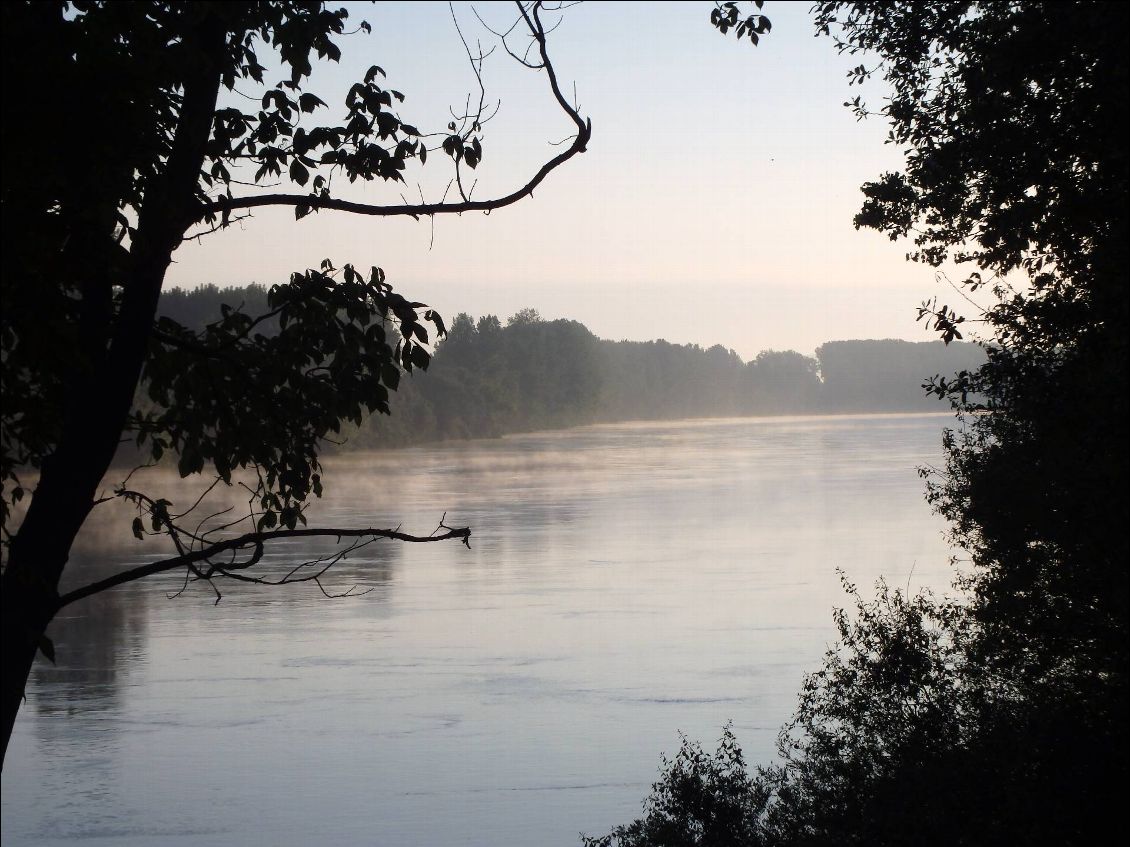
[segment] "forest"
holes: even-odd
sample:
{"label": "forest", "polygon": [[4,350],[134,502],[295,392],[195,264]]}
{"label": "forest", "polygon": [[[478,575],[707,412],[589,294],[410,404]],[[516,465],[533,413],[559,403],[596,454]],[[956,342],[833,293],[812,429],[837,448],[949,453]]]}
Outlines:
{"label": "forest", "polygon": [[[932,377],[975,371],[985,360],[985,352],[975,344],[957,341],[841,340],[821,344],[813,358],[794,351],[764,350],[748,362],[720,343],[707,348],[660,339],[646,342],[599,339],[577,320],[544,320],[535,310],[526,308],[509,317],[457,315],[437,345],[431,367],[405,374],[389,401],[392,415],[375,415],[350,431],[343,447],[368,448],[404,446],[436,441],[490,437],[512,433],[606,422],[753,415],[822,414],[949,410],[923,387]],[[252,314],[266,313],[267,289],[259,285],[224,288],[211,284],[187,291],[176,288],[163,292],[158,313],[198,332],[220,318],[222,306]],[[268,321],[259,328],[267,335],[274,330]]]}

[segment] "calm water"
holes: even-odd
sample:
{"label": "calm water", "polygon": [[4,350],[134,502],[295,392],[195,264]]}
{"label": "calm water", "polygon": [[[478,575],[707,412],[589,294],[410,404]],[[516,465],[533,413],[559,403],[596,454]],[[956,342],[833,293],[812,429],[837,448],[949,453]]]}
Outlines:
{"label": "calm water", "polygon": [[[612,425],[431,449],[354,456],[327,465],[328,489],[310,524],[395,526],[426,535],[446,510],[449,524],[473,527],[472,550],[456,545],[372,545],[338,567],[331,587],[372,586],[363,598],[328,600],[306,585],[274,590],[228,585],[219,605],[206,587],[167,600],[178,581],[171,575],[101,595],[70,608],[52,630],[60,665],[36,667],[2,775],[4,845],[443,845],[576,844],[578,830],[598,834],[637,815],[663,753],[677,750],[679,730],[710,745],[730,719],[751,763],[772,758],[776,732],[793,708],[803,672],[814,669],[833,635],[831,609],[845,603],[836,568],[865,589],[881,574],[900,587],[945,586],[950,576],[942,523],[925,505],[916,465],[940,462],[940,434],[949,417],[909,415]],[[76,581],[166,554],[131,539],[127,512],[107,512],[75,554]],[[194,494],[163,475],[149,482],[183,504]]]}

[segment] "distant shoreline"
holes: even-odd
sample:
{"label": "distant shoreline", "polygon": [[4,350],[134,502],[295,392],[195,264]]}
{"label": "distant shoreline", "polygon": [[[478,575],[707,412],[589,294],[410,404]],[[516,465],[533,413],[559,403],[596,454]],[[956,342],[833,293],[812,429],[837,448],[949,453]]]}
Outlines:
{"label": "distant shoreline", "polygon": [[516,431],[494,436],[446,439],[399,446],[370,446],[351,448],[347,447],[322,454],[323,461],[342,459],[360,453],[387,453],[461,446],[471,446],[481,443],[495,444],[508,439],[537,436],[558,435],[589,430],[622,429],[634,427],[686,425],[687,427],[756,421],[771,423],[792,423],[808,420],[831,420],[835,419],[854,420],[903,418],[954,418],[954,411],[928,412],[908,410],[903,411],[853,412],[816,412],[805,414],[786,413],[776,414],[726,416],[708,416],[670,419],[660,418],[606,421],[551,428]]}

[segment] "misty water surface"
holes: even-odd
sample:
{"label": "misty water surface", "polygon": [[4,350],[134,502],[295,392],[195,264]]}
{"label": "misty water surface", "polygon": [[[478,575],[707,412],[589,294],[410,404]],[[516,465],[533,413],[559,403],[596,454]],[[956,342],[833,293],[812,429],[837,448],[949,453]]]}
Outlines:
{"label": "misty water surface", "polygon": [[[940,462],[944,415],[892,415],[626,424],[398,452],[352,455],[326,461],[327,496],[311,512],[311,525],[396,526],[426,535],[446,510],[448,524],[473,527],[472,546],[375,544],[338,567],[331,587],[372,586],[364,597],[329,601],[311,587],[265,589],[229,584],[219,605],[206,586],[166,599],[179,582],[171,575],[92,598],[67,610],[53,628],[59,666],[37,665],[2,775],[4,845],[107,844],[230,845],[443,845],[576,844],[579,829],[595,834],[633,818],[657,773],[660,752],[677,750],[679,730],[710,745],[730,719],[751,763],[771,759],[777,731],[793,709],[803,672],[814,669],[833,635],[831,610],[845,603],[836,568],[865,590],[882,574],[898,587],[945,586],[951,577],[941,521],[925,505],[916,465]],[[92,525],[73,560],[78,580],[167,554],[160,545],[131,539],[128,512],[108,512]],[[183,504],[196,490],[152,471],[151,489]]]}

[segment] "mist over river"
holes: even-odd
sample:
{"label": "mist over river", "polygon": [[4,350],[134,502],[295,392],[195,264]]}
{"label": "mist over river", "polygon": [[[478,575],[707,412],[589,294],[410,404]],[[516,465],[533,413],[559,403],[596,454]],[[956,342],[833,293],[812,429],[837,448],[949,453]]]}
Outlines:
{"label": "mist over river", "polygon": [[[664,753],[676,752],[681,731],[710,749],[729,720],[750,764],[772,760],[776,734],[793,710],[804,672],[814,670],[834,635],[832,609],[847,604],[837,567],[867,595],[880,575],[899,588],[946,587],[952,577],[942,520],[929,512],[916,466],[942,463],[941,434],[949,415],[875,415],[630,423],[326,459],[326,497],[310,508],[309,525],[395,527],[425,535],[439,522],[473,528],[470,551],[456,542],[425,545],[372,543],[333,569],[326,588],[371,587],[363,597],[327,599],[312,585],[266,588],[227,583],[221,603],[207,586],[195,585],[171,600],[184,575],[167,574],[95,596],[65,609],[51,629],[59,665],[37,662],[9,750],[3,780],[3,845],[479,845],[570,845],[637,816]],[[100,505],[71,560],[69,586],[170,554],[164,543],[130,536],[130,510]],[[159,469],[135,486],[184,506],[201,490]],[[310,546],[273,554],[275,567],[300,559]]]}

